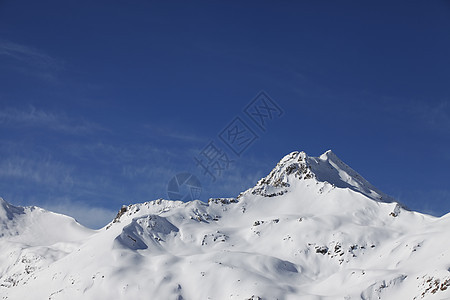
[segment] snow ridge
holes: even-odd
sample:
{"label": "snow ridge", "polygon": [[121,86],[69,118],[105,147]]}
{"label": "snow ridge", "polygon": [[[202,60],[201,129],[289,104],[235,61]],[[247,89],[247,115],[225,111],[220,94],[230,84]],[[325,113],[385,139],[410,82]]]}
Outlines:
{"label": "snow ridge", "polygon": [[380,191],[366,180],[359,174],[341,160],[330,150],[329,150],[317,158],[310,156],[308,160],[311,166],[313,174],[315,174],[318,181],[327,182],[340,188],[348,188],[361,193],[375,200],[385,202],[394,202],[393,198]]}

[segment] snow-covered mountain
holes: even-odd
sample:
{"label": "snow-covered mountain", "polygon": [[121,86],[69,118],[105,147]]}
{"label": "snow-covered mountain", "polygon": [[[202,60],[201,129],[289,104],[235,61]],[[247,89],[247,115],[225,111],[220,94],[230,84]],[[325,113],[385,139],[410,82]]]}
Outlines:
{"label": "snow-covered mountain", "polygon": [[251,299],[450,299],[450,214],[437,218],[408,210],[374,187],[331,152],[328,151],[319,157],[309,157],[303,152],[294,152],[284,157],[271,172],[254,187],[233,198],[210,199],[208,203],[196,201],[186,203],[161,199],[149,202],[124,206],[112,222],[100,230],[86,229],[69,217],[53,213],[34,207],[15,207],[0,198],[0,299]]}

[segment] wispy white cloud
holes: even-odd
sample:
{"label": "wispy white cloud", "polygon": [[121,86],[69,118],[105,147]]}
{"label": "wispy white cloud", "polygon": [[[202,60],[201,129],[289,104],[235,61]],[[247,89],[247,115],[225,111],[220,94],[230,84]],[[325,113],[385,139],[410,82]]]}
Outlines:
{"label": "wispy white cloud", "polygon": [[0,40],[0,55],[3,55],[11,57],[17,60],[23,61],[39,65],[38,66],[55,68],[55,67],[59,66],[59,62],[53,58],[31,47],[29,47],[8,41]]}
{"label": "wispy white cloud", "polygon": [[72,168],[68,166],[50,159],[41,160],[15,156],[0,159],[0,178],[18,180],[24,180],[38,184],[54,186],[55,187],[71,187],[73,184],[73,179],[71,175],[72,171]]}
{"label": "wispy white cloud", "polygon": [[190,132],[181,128],[177,128],[171,127],[167,124],[164,124],[164,126],[157,124],[144,124],[143,127],[145,135],[151,138],[165,138],[191,143],[199,143],[204,144],[208,140],[197,133]]}
{"label": "wispy white cloud", "polygon": [[44,127],[50,130],[73,134],[84,134],[101,130],[106,130],[97,124],[81,119],[70,118],[66,114],[46,111],[31,106],[27,109],[7,108],[0,110],[0,125],[14,127]]}
{"label": "wispy white cloud", "polygon": [[13,69],[19,72],[28,74],[29,75],[34,75],[46,80],[55,80],[57,72],[63,69],[64,63],[62,60],[53,57],[39,50],[29,46],[24,45],[1,39],[0,40],[0,56],[15,62]]}
{"label": "wispy white cloud", "polygon": [[[14,194],[16,198],[28,199],[35,194],[49,198],[62,197],[68,195],[82,201],[99,201],[123,204],[151,200],[166,196],[166,184],[172,176],[186,169],[186,165],[190,166],[190,159],[185,164],[180,154],[170,152],[144,144],[122,145],[103,143],[78,143],[60,144],[57,149],[44,145],[28,148],[22,144],[0,141],[0,181],[1,193],[5,196]],[[58,157],[54,151],[65,153],[63,157]]]}

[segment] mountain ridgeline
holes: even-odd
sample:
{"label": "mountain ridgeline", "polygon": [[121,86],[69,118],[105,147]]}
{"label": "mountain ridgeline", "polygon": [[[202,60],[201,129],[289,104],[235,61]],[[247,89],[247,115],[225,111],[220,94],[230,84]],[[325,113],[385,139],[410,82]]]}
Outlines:
{"label": "mountain ridgeline", "polygon": [[161,199],[122,207],[114,219],[101,230],[86,229],[70,217],[46,211],[36,207],[16,207],[0,199],[0,299],[32,299],[307,299],[450,299],[450,214],[438,218],[409,210],[373,186],[332,152],[328,151],[318,157],[311,157],[303,152],[293,152],[285,156],[265,178],[235,198],[214,198],[205,203],[200,201],[182,202]]}

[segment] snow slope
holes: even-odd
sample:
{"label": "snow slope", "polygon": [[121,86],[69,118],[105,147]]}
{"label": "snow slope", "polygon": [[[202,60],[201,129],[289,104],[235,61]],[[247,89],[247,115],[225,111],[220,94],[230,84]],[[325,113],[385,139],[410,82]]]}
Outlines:
{"label": "snow slope", "polygon": [[123,207],[113,221],[104,228],[95,231],[84,228],[68,217],[48,212],[38,208],[19,208],[0,200],[0,299],[450,299],[450,214],[437,218],[408,210],[374,187],[331,152],[328,151],[319,157],[309,157],[303,152],[294,152],[284,157],[269,175],[235,198],[210,199],[209,203],[157,200]]}

